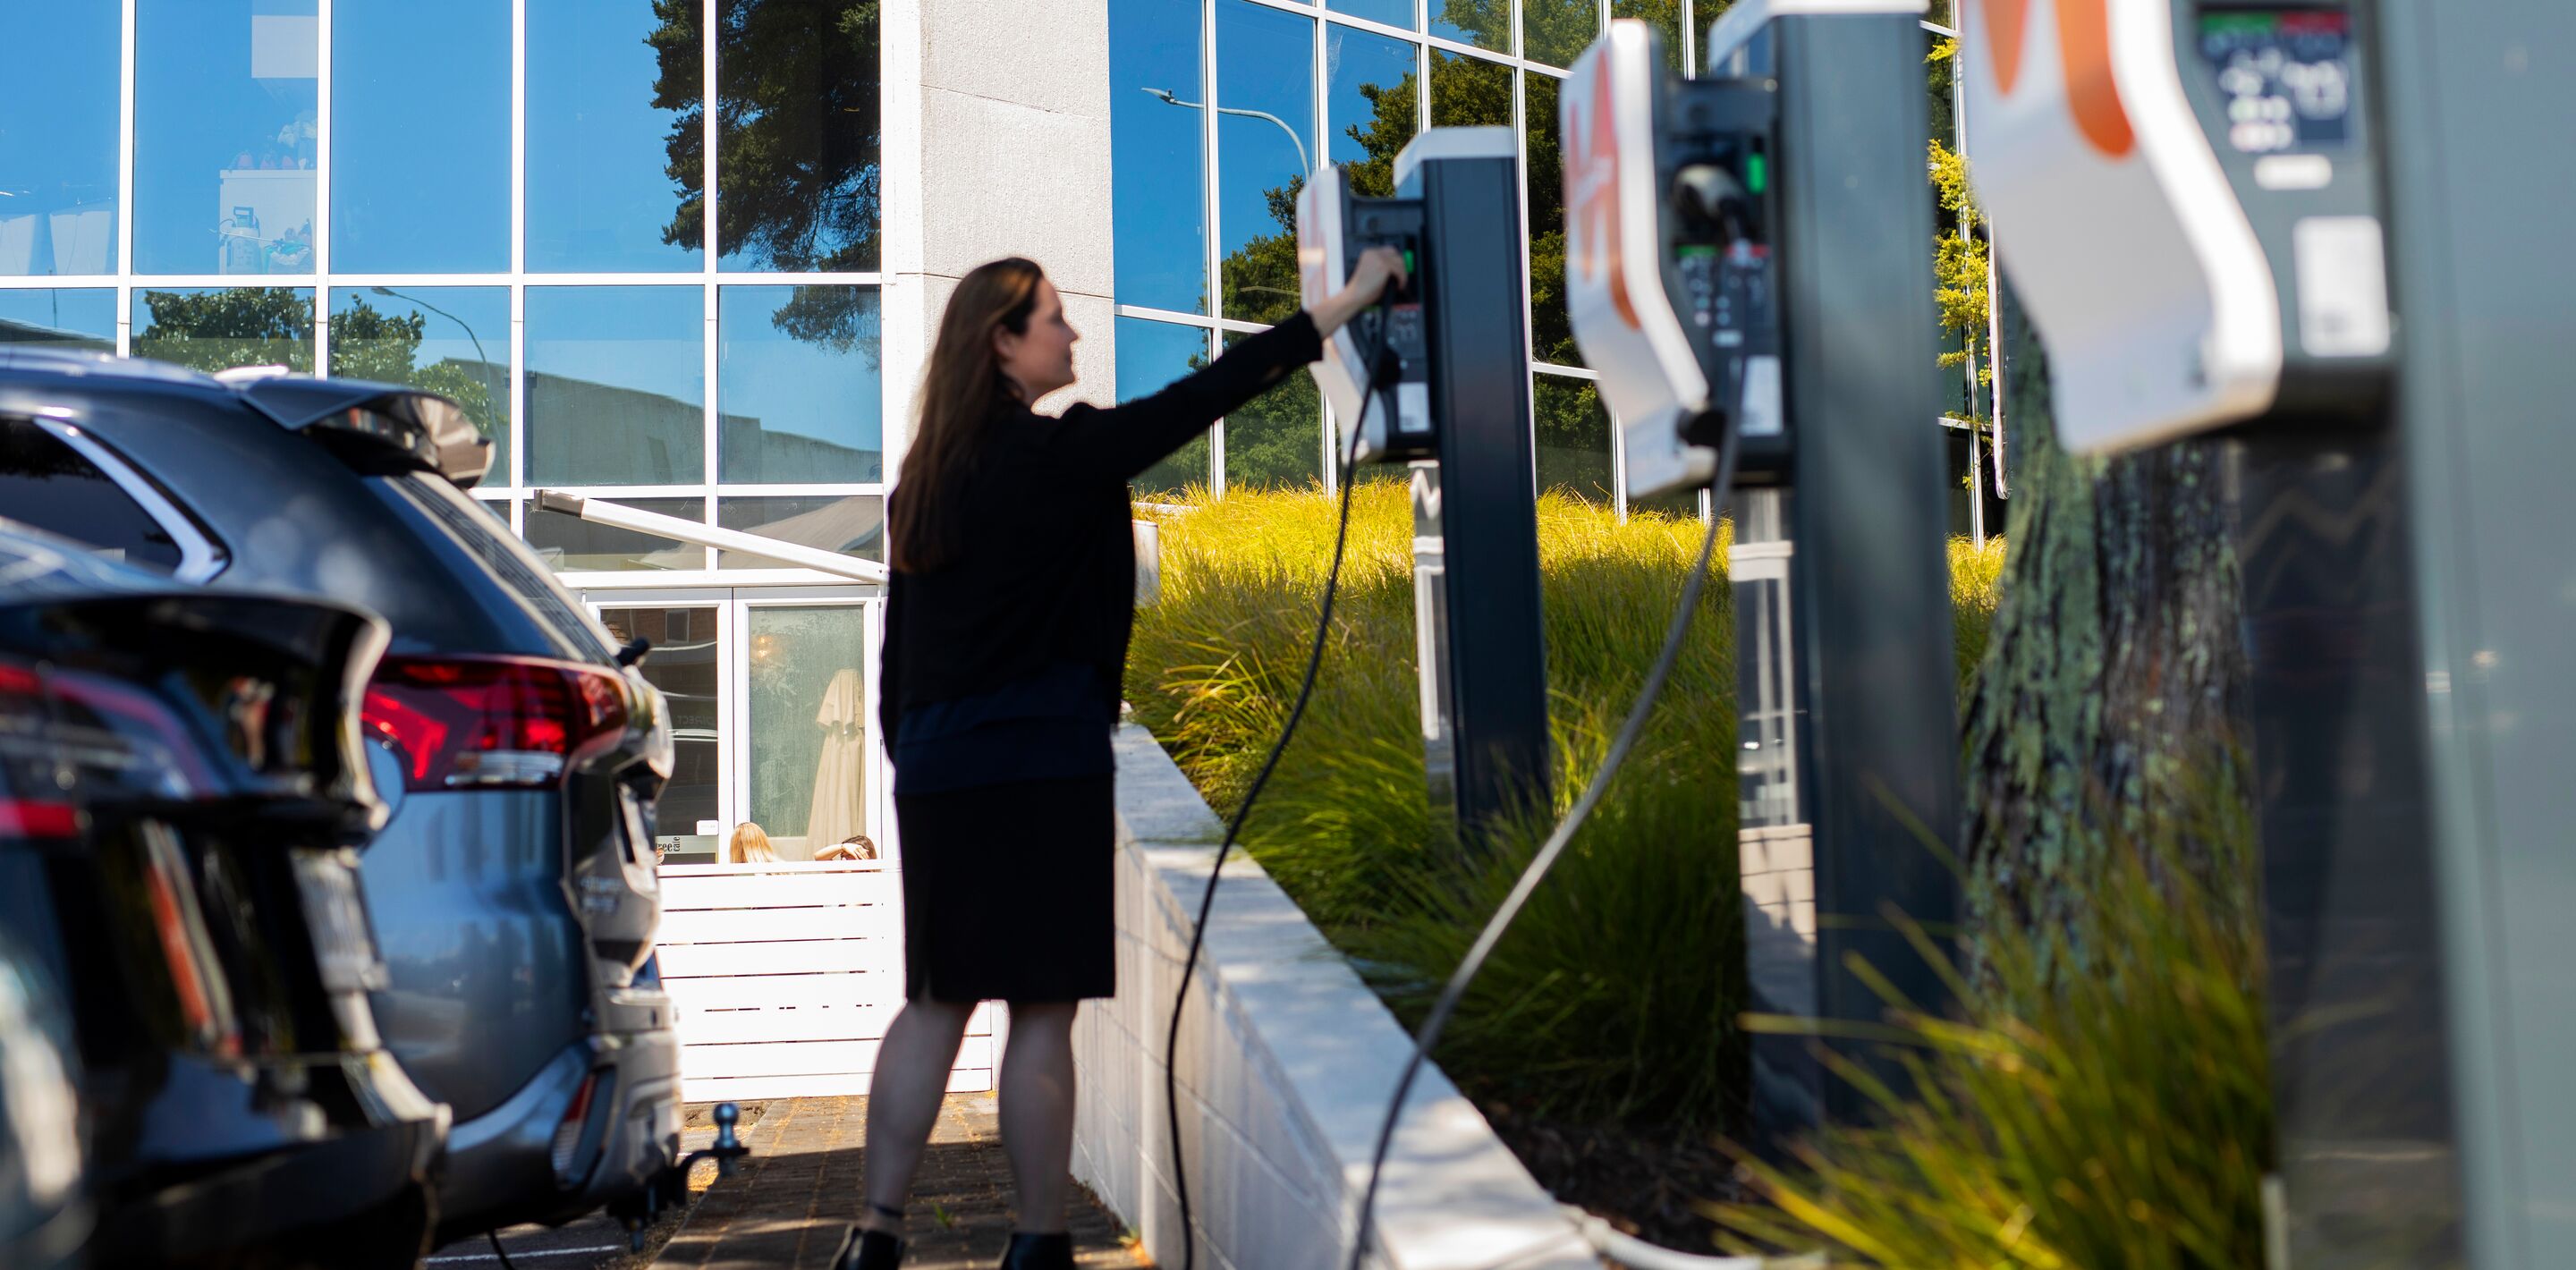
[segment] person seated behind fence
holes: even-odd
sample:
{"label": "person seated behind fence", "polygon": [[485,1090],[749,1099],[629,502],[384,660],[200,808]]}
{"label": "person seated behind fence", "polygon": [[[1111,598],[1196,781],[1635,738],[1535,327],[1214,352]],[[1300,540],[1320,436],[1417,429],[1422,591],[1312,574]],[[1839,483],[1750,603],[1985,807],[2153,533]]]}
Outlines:
{"label": "person seated behind fence", "polygon": [[737,826],[730,837],[725,855],[728,863],[774,863],[780,860],[764,830],[755,822],[743,822]]}
{"label": "person seated behind fence", "polygon": [[879,858],[877,850],[869,838],[862,834],[853,834],[841,842],[818,851],[814,858],[818,861],[856,861],[875,860]]}

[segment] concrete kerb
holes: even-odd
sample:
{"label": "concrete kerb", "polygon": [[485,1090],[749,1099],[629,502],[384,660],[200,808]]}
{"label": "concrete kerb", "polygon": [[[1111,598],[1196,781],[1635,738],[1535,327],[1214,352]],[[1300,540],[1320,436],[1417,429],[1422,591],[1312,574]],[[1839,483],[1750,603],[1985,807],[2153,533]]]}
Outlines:
{"label": "concrete kerb", "polygon": [[[1383,1109],[1410,1049],[1410,1035],[1256,863],[1239,856],[1226,867],[1182,1037],[1183,1130],[1202,1265],[1248,1269],[1339,1266],[1346,1253]],[[1125,726],[1118,734],[1120,996],[1084,1011],[1076,1046],[1083,1073],[1075,1172],[1141,1233],[1158,1264],[1178,1264],[1182,1237],[1170,1177],[1161,1049],[1192,921],[1223,826],[1146,732]],[[1409,1099],[1379,1193],[1380,1265],[1402,1270],[1497,1270],[1502,1267],[1598,1267],[1586,1240],[1441,1072],[1427,1066]]]}

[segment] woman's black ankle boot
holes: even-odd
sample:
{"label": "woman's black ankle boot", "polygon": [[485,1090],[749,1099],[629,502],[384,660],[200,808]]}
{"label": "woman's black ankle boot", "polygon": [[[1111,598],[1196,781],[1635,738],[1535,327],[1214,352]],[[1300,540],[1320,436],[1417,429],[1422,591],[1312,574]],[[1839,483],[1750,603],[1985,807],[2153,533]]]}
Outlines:
{"label": "woman's black ankle boot", "polygon": [[885,1231],[867,1230],[852,1225],[848,1230],[839,1250],[830,1265],[831,1270],[897,1270],[903,1260],[904,1244],[898,1237]]}
{"label": "woman's black ankle boot", "polygon": [[1063,1232],[1044,1234],[1014,1232],[999,1270],[1072,1270],[1075,1265],[1071,1236]]}

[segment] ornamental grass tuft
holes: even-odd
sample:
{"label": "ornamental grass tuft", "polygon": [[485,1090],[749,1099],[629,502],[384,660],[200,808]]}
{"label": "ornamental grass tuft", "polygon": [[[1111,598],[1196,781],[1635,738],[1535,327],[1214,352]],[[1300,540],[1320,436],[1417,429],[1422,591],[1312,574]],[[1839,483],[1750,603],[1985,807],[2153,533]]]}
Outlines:
{"label": "ornamental grass tuft", "polygon": [[[1828,1061],[1871,1100],[1879,1119],[1864,1127],[1828,1127],[1785,1168],[1739,1155],[1760,1203],[1706,1206],[1740,1250],[1827,1248],[1835,1263],[1936,1270],[2000,1267],[2173,1270],[2263,1265],[2261,1182],[2271,1163],[2272,1121],[2250,825],[2233,799],[2215,799],[2145,845],[2116,841],[2103,853],[2108,865],[2071,931],[1989,931],[1980,942],[1985,968],[1974,985],[1951,979],[1965,1009],[1937,1018],[1896,1002],[1887,1027],[1847,1033],[1881,1043],[1903,1074],[1901,1095],[1869,1071],[1837,1058]],[[1760,1030],[1811,1031],[1812,1023],[1754,1020]],[[2050,974],[2080,956],[2084,974]],[[1940,958],[1918,934],[1918,952]]]}

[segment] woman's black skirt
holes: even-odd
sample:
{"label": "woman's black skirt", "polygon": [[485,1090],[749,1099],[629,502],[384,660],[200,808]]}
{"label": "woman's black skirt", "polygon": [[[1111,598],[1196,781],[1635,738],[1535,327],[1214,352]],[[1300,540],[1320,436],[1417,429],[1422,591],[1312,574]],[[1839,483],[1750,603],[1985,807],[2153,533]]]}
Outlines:
{"label": "woman's black skirt", "polygon": [[896,794],[905,918],[907,999],[963,1003],[985,1000],[1065,1002],[1113,996],[1116,990],[1114,907],[1114,777],[1100,776],[1013,783],[933,793]]}

